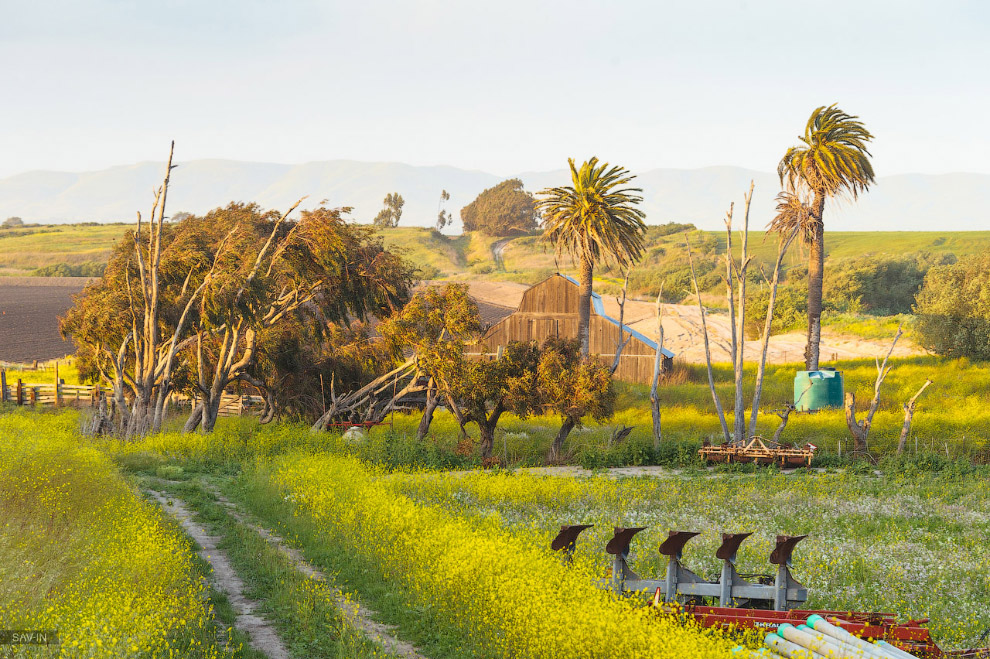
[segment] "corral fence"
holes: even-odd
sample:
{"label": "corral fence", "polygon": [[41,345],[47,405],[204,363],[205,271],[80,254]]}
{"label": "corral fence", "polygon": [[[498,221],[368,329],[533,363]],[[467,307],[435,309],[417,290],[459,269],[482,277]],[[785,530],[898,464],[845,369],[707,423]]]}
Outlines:
{"label": "corral fence", "polygon": [[[56,377],[55,383],[28,383],[19,378],[14,381],[8,381],[5,367],[0,369],[0,403],[11,403],[21,406],[28,405],[38,407],[48,406],[53,407],[69,406],[74,407],[98,407],[101,395],[112,396],[112,389],[98,385],[70,385]],[[256,395],[242,395],[226,392],[222,395],[219,415],[225,417],[259,413],[264,405],[264,398]],[[169,404],[192,405],[192,399],[184,394],[174,393],[169,396]]]}

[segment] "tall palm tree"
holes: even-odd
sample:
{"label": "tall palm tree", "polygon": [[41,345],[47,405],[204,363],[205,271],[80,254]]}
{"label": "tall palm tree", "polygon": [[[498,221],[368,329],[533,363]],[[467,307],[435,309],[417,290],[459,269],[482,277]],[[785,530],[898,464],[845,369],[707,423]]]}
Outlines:
{"label": "tall palm tree", "polygon": [[834,105],[822,106],[813,111],[807,123],[804,136],[800,137],[802,145],[789,148],[778,165],[778,173],[782,184],[786,181],[791,191],[805,190],[812,195],[810,233],[808,320],[808,341],[805,353],[807,370],[818,370],[821,327],[822,295],[824,267],[824,228],[822,216],[826,198],[847,196],[855,199],[875,181],[867,143],[874,138],[857,117],[846,114]]}
{"label": "tall palm tree", "polygon": [[594,156],[577,170],[573,159],[569,159],[572,185],[541,190],[537,205],[543,216],[542,224],[544,240],[553,244],[557,255],[568,254],[580,266],[579,313],[578,337],[583,358],[589,355],[589,331],[593,272],[596,265],[612,263],[620,267],[628,267],[641,256],[644,245],[643,241],[645,213],[636,207],[642,200],[640,188],[624,187],[635,177],[622,167],[600,163]]}

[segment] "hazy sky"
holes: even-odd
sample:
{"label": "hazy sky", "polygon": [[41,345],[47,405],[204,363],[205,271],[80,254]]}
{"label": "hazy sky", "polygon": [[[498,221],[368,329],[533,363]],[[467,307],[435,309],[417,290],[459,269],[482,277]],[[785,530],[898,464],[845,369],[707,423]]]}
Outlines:
{"label": "hazy sky", "polygon": [[0,0],[0,176],[36,169],[83,170],[164,158],[170,138],[176,138],[178,159],[223,158],[291,163],[341,158],[451,165],[503,174],[560,168],[569,156],[583,159],[593,154],[634,170],[732,164],[770,172],[786,147],[794,143],[813,107],[834,102],[864,120],[875,136],[876,173],[990,172],[990,143],[985,118],[990,102],[990,3],[979,1],[773,1],[515,2],[236,0],[86,1]]}

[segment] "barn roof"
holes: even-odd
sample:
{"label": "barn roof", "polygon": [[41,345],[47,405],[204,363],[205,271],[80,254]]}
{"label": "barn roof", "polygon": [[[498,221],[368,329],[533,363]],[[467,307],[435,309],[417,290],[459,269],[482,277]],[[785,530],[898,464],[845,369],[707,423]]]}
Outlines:
{"label": "barn roof", "polygon": [[[592,305],[594,310],[597,315],[617,326],[621,326],[618,320],[610,316],[605,312],[602,298],[599,293],[592,292]],[[623,323],[620,328],[628,333],[654,350],[657,348],[657,343],[643,334],[631,328],[627,325]],[[557,276],[561,276],[576,286],[580,286],[579,282],[570,276],[557,273]],[[669,358],[673,358],[675,354],[663,347],[661,351],[664,356]]]}

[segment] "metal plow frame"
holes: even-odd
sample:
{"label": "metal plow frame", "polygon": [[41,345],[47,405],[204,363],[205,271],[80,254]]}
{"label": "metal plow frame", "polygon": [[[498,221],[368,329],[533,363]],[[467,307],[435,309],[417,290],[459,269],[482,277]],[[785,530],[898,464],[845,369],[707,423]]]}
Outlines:
{"label": "metal plow frame", "polygon": [[[683,565],[682,556],[685,544],[700,533],[670,530],[658,552],[668,558],[663,578],[642,578],[627,565],[631,541],[647,527],[616,527],[604,550],[612,557],[612,574],[598,584],[618,595],[653,593],[653,605],[661,614],[690,618],[702,626],[727,630],[772,630],[787,624],[800,624],[815,614],[860,638],[886,642],[914,656],[932,659],[946,657],[990,659],[990,648],[972,649],[949,652],[941,651],[925,626],[927,619],[899,622],[893,613],[810,610],[797,607],[808,600],[807,589],[791,575],[792,555],[798,543],[808,536],[778,535],[768,561],[776,567],[776,575],[757,578],[758,582],[751,581],[755,575],[740,575],[735,568],[738,549],[752,533],[724,533],[716,555],[723,562],[718,580],[708,581]],[[564,525],[551,544],[551,550],[562,552],[567,562],[571,562],[579,535],[593,525]]]}

